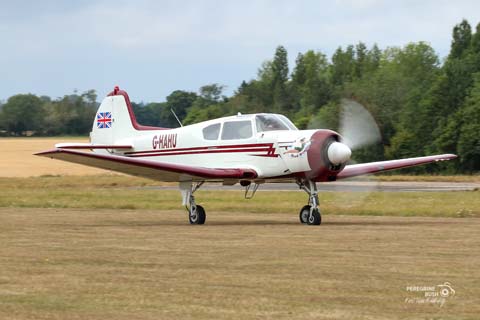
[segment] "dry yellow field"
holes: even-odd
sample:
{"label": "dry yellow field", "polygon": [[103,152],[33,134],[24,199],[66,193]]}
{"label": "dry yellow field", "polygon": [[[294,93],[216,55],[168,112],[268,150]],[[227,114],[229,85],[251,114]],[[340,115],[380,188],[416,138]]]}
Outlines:
{"label": "dry yellow field", "polygon": [[105,171],[88,167],[50,159],[42,157],[34,156],[33,153],[51,149],[54,147],[55,143],[64,142],[88,142],[88,138],[84,137],[75,138],[65,137],[39,138],[30,138],[0,138],[0,148],[1,152],[0,161],[0,177],[25,177],[47,175],[88,175],[104,173]]}

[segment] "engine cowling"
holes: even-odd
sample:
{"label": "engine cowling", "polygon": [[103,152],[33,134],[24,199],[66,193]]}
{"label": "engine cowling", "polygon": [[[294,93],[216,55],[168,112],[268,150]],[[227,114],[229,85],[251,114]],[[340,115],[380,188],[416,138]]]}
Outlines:
{"label": "engine cowling", "polygon": [[351,150],[346,144],[342,143],[342,139],[339,134],[331,130],[317,130],[311,137],[311,145],[307,152],[308,161],[311,170],[305,173],[306,178],[318,181],[331,181],[336,180],[336,175],[343,169],[350,158],[351,154]]}

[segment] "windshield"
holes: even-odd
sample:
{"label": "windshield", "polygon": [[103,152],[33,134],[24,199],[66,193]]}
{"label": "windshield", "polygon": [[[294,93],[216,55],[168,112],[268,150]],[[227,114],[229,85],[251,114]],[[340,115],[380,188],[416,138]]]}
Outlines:
{"label": "windshield", "polygon": [[278,115],[279,118],[292,130],[293,130],[297,131],[298,129],[288,118],[282,115]]}
{"label": "windshield", "polygon": [[256,124],[257,132],[271,131],[278,130],[289,130],[289,127],[275,115],[269,114],[264,114],[262,115],[257,115],[256,118]]}

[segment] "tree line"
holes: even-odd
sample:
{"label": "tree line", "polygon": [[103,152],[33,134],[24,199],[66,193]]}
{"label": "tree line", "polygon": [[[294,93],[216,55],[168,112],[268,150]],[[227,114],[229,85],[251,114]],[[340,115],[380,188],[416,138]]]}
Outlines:
{"label": "tree line", "polygon": [[[338,130],[341,98],[349,98],[357,101],[366,107],[377,121],[382,135],[382,143],[355,152],[355,161],[369,161],[410,157],[438,153],[457,153],[461,158],[440,167],[446,172],[478,172],[480,168],[480,23],[474,31],[468,21],[463,20],[453,28],[450,52],[442,61],[431,46],[426,42],[409,43],[402,47],[389,47],[381,50],[377,45],[368,47],[362,42],[337,49],[329,60],[322,52],[311,50],[298,54],[292,71],[289,66],[287,50],[282,46],[277,47],[272,59],[262,64],[255,79],[242,82],[233,95],[225,97],[223,85],[211,84],[201,87],[198,92],[177,90],[168,95],[165,102],[141,103],[132,103],[138,122],[145,125],[168,127],[179,126],[169,109],[173,109],[185,125],[240,112],[245,113],[272,112],[287,115],[300,129],[311,128],[326,128]],[[85,135],[90,131],[98,104],[95,91],[91,90],[80,94],[76,93],[53,100],[48,97],[29,94],[12,96],[0,108],[0,131],[5,135]],[[409,171],[420,172],[439,170],[437,166],[429,166]]]}

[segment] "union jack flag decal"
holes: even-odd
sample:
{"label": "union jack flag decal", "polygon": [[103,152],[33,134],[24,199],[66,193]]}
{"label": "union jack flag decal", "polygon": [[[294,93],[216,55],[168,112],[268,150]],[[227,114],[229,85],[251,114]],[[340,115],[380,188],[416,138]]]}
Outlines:
{"label": "union jack flag decal", "polygon": [[97,115],[97,127],[100,128],[111,128],[112,122],[112,116],[111,112],[99,112]]}

